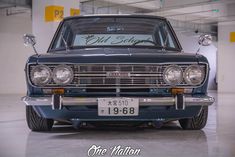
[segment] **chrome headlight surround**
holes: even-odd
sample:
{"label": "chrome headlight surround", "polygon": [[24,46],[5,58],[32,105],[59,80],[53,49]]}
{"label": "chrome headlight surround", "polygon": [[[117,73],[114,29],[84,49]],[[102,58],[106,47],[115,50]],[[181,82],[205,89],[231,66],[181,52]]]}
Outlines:
{"label": "chrome headlight surround", "polygon": [[204,81],[205,77],[205,70],[198,65],[191,65],[185,69],[184,74],[184,78],[185,82],[189,85],[195,85],[193,86],[199,85]]}
{"label": "chrome headlight surround", "polygon": [[66,85],[71,83],[74,77],[74,75],[73,71],[71,67],[67,65],[60,65],[56,66],[53,70],[53,80],[56,84],[61,85]]}
{"label": "chrome headlight surround", "polygon": [[173,86],[180,84],[183,80],[183,72],[181,68],[177,65],[171,65],[167,67],[166,67],[163,73],[163,79],[166,84]]}
{"label": "chrome headlight surround", "polygon": [[30,79],[34,85],[39,86],[44,86],[46,85],[51,81],[52,77],[52,72],[50,68],[48,66],[44,65],[35,65],[37,66],[33,67],[32,71],[30,73]]}

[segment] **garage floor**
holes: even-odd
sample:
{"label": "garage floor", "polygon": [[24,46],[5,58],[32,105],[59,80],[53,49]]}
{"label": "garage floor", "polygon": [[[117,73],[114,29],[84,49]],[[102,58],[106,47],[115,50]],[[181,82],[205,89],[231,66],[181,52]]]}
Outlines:
{"label": "garage floor", "polygon": [[[137,129],[133,128],[109,129],[88,128],[77,131],[70,126],[64,127],[58,126],[49,133],[44,133],[30,132],[26,125],[24,105],[20,100],[21,95],[0,95],[0,99],[1,103],[0,108],[0,157],[52,157],[56,156],[59,157],[63,156],[70,157],[83,157],[87,156],[87,151],[93,144],[100,146],[109,150],[113,146],[121,145],[123,147],[128,146],[141,149],[140,156],[149,157],[170,157],[172,156],[191,157],[195,156],[200,157],[235,157],[235,126],[234,122],[235,118],[235,107],[234,100],[235,94],[216,94],[212,92],[209,95],[215,96],[217,101],[210,108],[209,113],[209,117],[207,125],[202,131],[184,131],[179,127],[178,123],[169,123],[160,129],[146,128],[145,129],[141,128]],[[107,152],[106,156],[110,156],[110,152]]]}

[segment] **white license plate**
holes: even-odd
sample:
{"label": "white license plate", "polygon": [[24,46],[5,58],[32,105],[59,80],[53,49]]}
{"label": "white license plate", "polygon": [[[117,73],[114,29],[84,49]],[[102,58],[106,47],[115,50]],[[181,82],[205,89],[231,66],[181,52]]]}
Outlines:
{"label": "white license plate", "polygon": [[139,99],[133,98],[98,98],[98,115],[101,116],[137,116],[139,113]]}

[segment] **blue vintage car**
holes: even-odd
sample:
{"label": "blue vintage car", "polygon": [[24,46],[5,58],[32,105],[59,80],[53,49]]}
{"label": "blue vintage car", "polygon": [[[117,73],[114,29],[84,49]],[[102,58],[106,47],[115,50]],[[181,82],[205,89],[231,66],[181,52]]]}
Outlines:
{"label": "blue vintage car", "polygon": [[[23,99],[26,105],[26,115],[28,126],[32,131],[48,131],[52,129],[54,121],[63,121],[71,123],[77,128],[83,123],[103,122],[103,124],[130,122],[145,123],[157,126],[169,121],[178,120],[182,128],[194,130],[201,129],[206,125],[208,113],[208,106],[214,103],[214,99],[207,95],[208,78],[210,69],[207,59],[203,56],[196,53],[184,53],[175,33],[167,19],[162,17],[138,15],[96,15],[94,16],[82,16],[65,18],[60,24],[49,47],[47,53],[39,55],[35,49],[36,54],[29,57],[25,67],[27,86],[27,94]],[[34,47],[36,38],[32,35],[24,35],[25,44],[30,44]],[[212,38],[208,35],[203,35],[198,42],[202,45],[209,45]]]}

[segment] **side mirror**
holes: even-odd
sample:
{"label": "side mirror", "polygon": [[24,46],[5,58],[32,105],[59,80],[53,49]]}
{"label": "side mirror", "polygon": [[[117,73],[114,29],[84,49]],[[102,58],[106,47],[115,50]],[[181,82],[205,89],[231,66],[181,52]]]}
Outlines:
{"label": "side mirror", "polygon": [[33,48],[35,53],[38,54],[35,47],[36,41],[36,39],[34,35],[30,34],[25,34],[23,35],[24,45],[27,46],[31,45]]}
{"label": "side mirror", "polygon": [[204,46],[208,46],[212,44],[212,36],[209,34],[205,34],[200,36],[198,41],[199,45]]}

